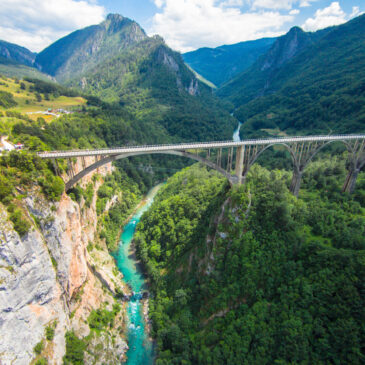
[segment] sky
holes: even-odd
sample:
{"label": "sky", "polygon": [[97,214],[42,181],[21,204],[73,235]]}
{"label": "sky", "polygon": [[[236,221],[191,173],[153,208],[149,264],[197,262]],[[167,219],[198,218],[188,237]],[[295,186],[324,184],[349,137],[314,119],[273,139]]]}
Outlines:
{"label": "sky", "polygon": [[307,31],[315,31],[333,25],[341,24],[365,12],[364,0],[340,0],[336,1],[326,0],[1,0],[0,13],[0,39],[23,46],[34,52],[39,52],[53,42],[75,30],[103,21],[108,13],[118,13],[136,21],[144,28],[148,35],[159,34],[164,38],[167,44],[175,50],[185,52],[202,47],[213,47],[266,37],[272,37],[284,34],[293,26],[297,25]]}

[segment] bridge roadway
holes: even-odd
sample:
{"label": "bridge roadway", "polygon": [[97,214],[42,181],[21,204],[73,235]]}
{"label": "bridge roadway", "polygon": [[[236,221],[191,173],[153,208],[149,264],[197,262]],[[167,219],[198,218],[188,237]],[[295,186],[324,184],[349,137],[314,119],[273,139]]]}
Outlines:
{"label": "bridge roadway", "polygon": [[341,141],[360,140],[365,139],[365,134],[361,134],[357,135],[337,135],[315,136],[306,136],[286,137],[263,139],[259,139],[243,140],[239,142],[228,141],[210,142],[199,142],[176,144],[155,145],[135,146],[127,146],[123,147],[88,150],[78,150],[58,151],[40,152],[38,153],[39,157],[47,159],[95,156],[106,156],[130,153],[148,153],[170,151],[182,151],[198,149],[224,148],[246,146],[252,146],[306,142],[312,142]]}

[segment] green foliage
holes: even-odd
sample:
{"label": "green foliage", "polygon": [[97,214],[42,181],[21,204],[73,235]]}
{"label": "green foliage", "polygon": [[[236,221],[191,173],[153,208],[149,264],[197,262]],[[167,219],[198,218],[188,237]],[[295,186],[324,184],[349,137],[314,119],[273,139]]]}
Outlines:
{"label": "green foliage", "polygon": [[[141,196],[140,191],[136,183],[120,170],[115,170],[113,174],[106,177],[103,185],[99,189],[97,193],[98,197],[96,203],[97,213],[99,217],[99,223],[102,228],[100,234],[100,238],[105,240],[110,251],[114,251],[116,248],[117,238],[124,221],[130,215],[137,204]],[[118,196],[118,198],[111,208],[106,212],[104,212],[106,204],[106,202],[114,195]]]}
{"label": "green foliage", "polygon": [[25,235],[29,230],[31,226],[27,219],[25,219],[23,215],[21,210],[17,209],[15,209],[10,215],[10,217],[9,217],[13,224],[14,228],[21,237]]}
{"label": "green foliage", "polygon": [[0,91],[0,107],[9,108],[13,107],[17,105],[16,101],[14,99],[12,94],[8,92],[2,91]]}
{"label": "green foliage", "polygon": [[68,331],[65,336],[66,342],[66,354],[64,355],[63,360],[64,365],[83,365],[84,363],[84,352],[86,349],[86,343],[82,340],[77,337],[74,332]]}
{"label": "green foliage", "polygon": [[53,325],[49,326],[47,326],[46,329],[46,339],[50,341],[52,341],[54,337],[55,333],[55,329]]}
{"label": "green foliage", "polygon": [[[365,295],[363,280],[364,275],[365,229],[364,207],[356,197],[341,194],[339,186],[345,177],[344,160],[323,159],[313,163],[306,172],[299,199],[294,198],[288,191],[289,175],[284,171],[268,171],[258,166],[252,168],[245,186],[234,188],[219,199],[220,203],[209,207],[208,202],[213,199],[208,188],[212,183],[213,176],[205,176],[197,192],[194,185],[189,183],[195,169],[188,169],[171,178],[140,222],[136,238],[138,252],[153,283],[153,297],[150,301],[150,312],[158,347],[158,358],[155,364],[222,364],[347,363],[360,364],[364,356],[361,344],[364,333],[363,326]],[[199,217],[206,217],[205,223],[196,219],[194,212],[203,207]],[[197,197],[199,203],[191,204],[191,197]],[[363,185],[363,173],[359,178],[359,186]],[[207,218],[221,216],[219,221]],[[221,203],[225,198],[224,211]]]}
{"label": "green foliage", "polygon": [[34,350],[35,353],[39,355],[43,351],[44,347],[44,343],[43,340],[41,341],[35,345]]}
{"label": "green foliage", "polygon": [[83,191],[84,195],[83,193],[85,199],[85,203],[86,207],[90,207],[91,205],[94,193],[94,187],[92,182],[89,182],[86,187],[85,191]]}
{"label": "green foliage", "polygon": [[47,359],[45,358],[40,358],[42,359],[38,359],[35,363],[35,365],[47,365],[48,363]]}
{"label": "green foliage", "polygon": [[61,177],[52,175],[49,171],[45,177],[46,178],[41,178],[38,180],[40,185],[42,186],[42,190],[46,197],[51,200],[54,201],[59,201],[61,196],[64,191],[65,187],[65,185]]}
{"label": "green foliage", "polygon": [[135,237],[138,256],[144,264],[151,278],[156,285],[160,279],[160,270],[164,268],[167,262],[172,265],[176,264],[175,260],[192,247],[195,242],[203,238],[209,225],[210,213],[215,205],[219,203],[221,194],[225,186],[225,181],[215,172],[208,172],[197,164],[190,168],[174,175],[158,194],[158,204],[153,204],[147,215],[143,216],[138,226],[138,231]]}
{"label": "green foliage", "polygon": [[90,314],[88,318],[89,327],[92,329],[99,331],[105,330],[109,327],[113,327],[115,315],[117,314],[117,311],[109,311],[105,309],[96,309],[98,310],[93,310]]}
{"label": "green foliage", "polygon": [[36,92],[37,100],[40,96],[40,101],[42,100],[40,94],[48,95],[53,95],[55,98],[61,95],[72,97],[80,95],[75,91],[64,87],[58,84],[52,82],[48,82],[35,78],[25,77],[24,80],[30,83],[29,92]]}
{"label": "green foliage", "polygon": [[0,201],[3,202],[4,202],[8,200],[12,197],[14,188],[12,183],[11,183],[10,179],[5,176],[0,175]]}

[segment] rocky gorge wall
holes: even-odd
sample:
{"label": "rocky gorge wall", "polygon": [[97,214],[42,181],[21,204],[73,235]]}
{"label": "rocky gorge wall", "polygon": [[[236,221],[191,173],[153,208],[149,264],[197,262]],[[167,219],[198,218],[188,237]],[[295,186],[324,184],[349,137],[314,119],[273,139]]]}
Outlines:
{"label": "rocky gorge wall", "polygon": [[[111,311],[115,299],[112,295],[116,292],[128,294],[129,290],[122,282],[122,276],[116,268],[113,259],[108,252],[105,243],[98,241],[98,250],[89,250],[90,245],[97,237],[96,192],[104,180],[100,178],[94,181],[94,195],[89,208],[83,199],[78,204],[64,193],[58,203],[47,202],[37,186],[18,202],[33,223],[29,232],[21,238],[14,229],[4,206],[0,204],[0,364],[29,364],[40,358],[46,358],[49,364],[61,364],[66,350],[65,333],[73,330],[80,339],[90,334],[88,318],[92,310],[103,308]],[[124,305],[121,303],[122,309],[115,319],[113,326],[98,336],[92,336],[87,349],[84,363],[109,364],[120,363],[127,349],[127,345],[124,339],[125,316]],[[46,338],[46,327],[53,327],[55,331],[51,341]],[[112,168],[108,164],[98,174],[105,175],[111,172]],[[34,351],[35,346],[42,341],[43,347],[38,355]],[[90,176],[85,178],[84,184],[91,181]]]}

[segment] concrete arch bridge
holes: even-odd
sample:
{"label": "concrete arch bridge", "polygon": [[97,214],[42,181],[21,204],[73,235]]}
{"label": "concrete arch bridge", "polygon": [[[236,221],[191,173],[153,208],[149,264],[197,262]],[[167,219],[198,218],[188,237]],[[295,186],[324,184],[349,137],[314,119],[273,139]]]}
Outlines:
{"label": "concrete arch bridge", "polygon": [[[183,156],[200,162],[224,175],[232,184],[243,184],[251,166],[256,162],[257,158],[269,148],[276,145],[284,146],[289,152],[293,161],[293,175],[290,190],[297,197],[300,188],[301,178],[305,168],[319,151],[330,143],[337,142],[342,142],[348,150],[348,174],[343,186],[343,192],[353,192],[358,174],[365,164],[365,133],[356,135],[305,136],[245,140],[238,142],[229,141],[213,142],[200,142],[164,145],[126,146],[121,147],[90,150],[77,150],[38,152],[40,158],[53,160],[57,172],[58,168],[57,159],[68,159],[68,179],[65,183],[66,191],[70,189],[83,177],[104,164],[123,158],[148,154],[165,154]],[[72,161],[75,157],[81,159],[83,168],[80,172],[75,173],[72,166]],[[94,162],[86,166],[85,157],[94,157]]]}

